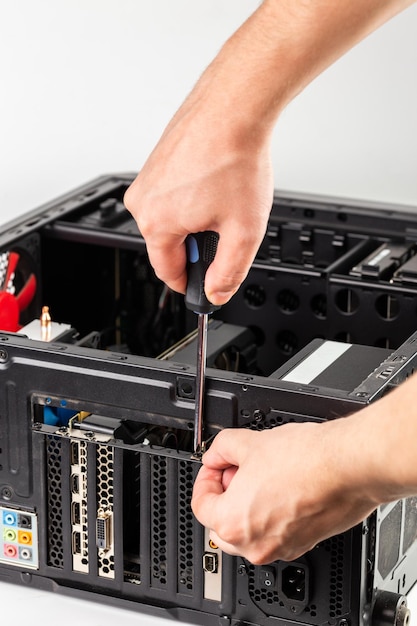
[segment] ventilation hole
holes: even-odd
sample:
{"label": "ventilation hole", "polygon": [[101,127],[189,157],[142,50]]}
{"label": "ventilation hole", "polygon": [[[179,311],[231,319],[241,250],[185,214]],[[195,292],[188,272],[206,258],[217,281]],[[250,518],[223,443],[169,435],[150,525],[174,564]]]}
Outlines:
{"label": "ventilation hole", "polygon": [[244,294],[244,300],[247,305],[251,308],[259,308],[264,305],[266,300],[266,296],[264,288],[259,285],[253,284],[245,288]]}
{"label": "ventilation hole", "polygon": [[261,346],[265,344],[265,334],[262,329],[256,326],[249,326],[249,327],[255,338],[255,342],[258,347]]}
{"label": "ventilation hole", "polygon": [[298,344],[296,335],[292,331],[284,330],[279,333],[277,337],[277,343],[278,347],[283,354],[287,356],[291,356],[295,352],[297,348],[297,344]]}
{"label": "ventilation hole", "polygon": [[179,465],[178,481],[178,491],[179,495],[178,502],[178,527],[181,540],[178,547],[178,559],[179,569],[178,582],[182,592],[191,592],[193,588],[194,574],[193,569],[194,551],[193,553],[194,539],[193,534],[194,520],[190,505],[193,485],[195,476],[194,474],[195,470],[193,462],[181,461]]}
{"label": "ventilation hole", "polygon": [[285,313],[292,313],[296,311],[299,307],[300,303],[298,295],[292,291],[287,289],[284,289],[279,292],[277,296],[277,303],[281,311]]}
{"label": "ventilation hole", "polygon": [[398,316],[400,307],[398,298],[394,296],[387,294],[382,294],[376,299],[375,304],[375,308],[379,316],[383,319],[389,321],[394,319]]}
{"label": "ventilation hole", "polygon": [[338,291],[336,295],[335,302],[338,309],[343,313],[348,314],[352,314],[356,312],[359,306],[360,302],[359,297],[355,291],[351,289],[346,288]]}
{"label": "ventilation hole", "polygon": [[337,341],[347,343],[354,343],[351,333],[347,331],[340,331],[340,332],[336,334],[334,338],[336,342]]}
{"label": "ventilation hole", "polygon": [[312,298],[311,303],[311,308],[315,316],[321,319],[326,319],[327,315],[327,299],[325,294],[318,294]]}
{"label": "ventilation hole", "polygon": [[61,473],[61,458],[62,454],[61,447],[61,439],[52,435],[46,437],[46,458],[48,482],[48,498],[47,502],[48,510],[48,565],[58,568],[63,568],[63,535],[61,514],[62,506]]}
{"label": "ventilation hole", "polygon": [[376,347],[387,348],[385,349],[394,348],[394,346],[391,339],[387,337],[383,337],[376,340],[374,344]]}

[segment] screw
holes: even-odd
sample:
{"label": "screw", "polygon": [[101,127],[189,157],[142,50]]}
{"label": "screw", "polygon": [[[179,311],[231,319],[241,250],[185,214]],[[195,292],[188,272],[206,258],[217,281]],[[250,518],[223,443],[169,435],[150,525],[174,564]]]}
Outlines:
{"label": "screw", "polygon": [[259,409],[258,409],[253,412],[253,417],[256,422],[259,422],[265,419],[265,415],[263,411]]}
{"label": "screw", "polygon": [[247,574],[247,569],[245,565],[243,564],[241,564],[238,568],[237,573],[242,576],[243,576]]}
{"label": "screw", "polygon": [[1,491],[1,495],[4,500],[9,500],[12,498],[13,492],[11,488],[9,487],[3,487],[3,488]]}
{"label": "screw", "polygon": [[2,349],[0,349],[0,361],[4,362],[5,361],[8,359],[8,354],[6,350]]}
{"label": "screw", "polygon": [[27,584],[31,583],[32,579],[32,574],[31,574],[28,572],[24,572],[20,574],[20,579],[21,577],[22,582]]}

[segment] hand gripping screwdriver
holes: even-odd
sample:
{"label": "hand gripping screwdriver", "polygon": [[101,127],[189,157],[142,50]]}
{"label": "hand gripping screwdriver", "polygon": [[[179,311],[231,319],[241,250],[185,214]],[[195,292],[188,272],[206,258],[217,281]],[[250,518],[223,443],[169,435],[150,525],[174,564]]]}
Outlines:
{"label": "hand gripping screwdriver", "polygon": [[208,315],[219,308],[208,301],[204,291],[206,271],[214,259],[216,253],[219,236],[215,231],[206,231],[188,235],[186,239],[187,261],[187,286],[185,300],[186,307],[196,313],[198,318],[197,359],[195,401],[194,432],[194,458],[200,459],[205,450],[205,445],[202,439],[203,435],[203,415],[204,393],[207,346],[207,337]]}

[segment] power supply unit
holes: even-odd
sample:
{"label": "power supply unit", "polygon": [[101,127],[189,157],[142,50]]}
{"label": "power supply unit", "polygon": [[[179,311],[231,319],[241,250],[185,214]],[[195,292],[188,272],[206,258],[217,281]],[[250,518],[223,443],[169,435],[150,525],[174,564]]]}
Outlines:
{"label": "power supply unit", "polygon": [[[201,463],[192,456],[196,365],[195,315],[184,307],[184,299],[157,280],[149,264],[143,239],[122,201],[133,174],[103,176],[2,227],[0,237],[0,579],[206,626],[227,625],[401,626],[409,620],[406,595],[417,579],[417,496],[382,506],[359,526],[325,541],[295,561],[255,566],[243,558],[223,554],[193,516],[190,505],[193,483]],[[417,216],[401,207],[276,192],[266,235],[246,280],[232,300],[213,314],[209,325],[204,434],[208,442],[223,428],[272,429],[286,423],[336,419],[358,410],[389,392],[414,371],[417,360]]]}

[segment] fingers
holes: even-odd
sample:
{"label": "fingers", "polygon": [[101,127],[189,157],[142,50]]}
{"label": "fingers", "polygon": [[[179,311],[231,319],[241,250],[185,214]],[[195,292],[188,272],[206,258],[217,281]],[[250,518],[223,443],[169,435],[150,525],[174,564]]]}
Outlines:
{"label": "fingers", "polygon": [[226,490],[229,486],[237,471],[238,471],[238,467],[234,466],[232,467],[227,468],[223,471],[222,478],[222,485],[224,490]]}
{"label": "fingers", "polygon": [[191,505],[194,513],[198,520],[207,528],[212,528],[218,516],[218,510],[220,505],[219,500],[224,492],[222,481],[222,471],[210,469],[202,466],[198,474],[194,484],[192,501]]}
{"label": "fingers", "polygon": [[184,238],[171,236],[172,237],[159,237],[158,244],[154,244],[152,237],[148,238],[147,243],[147,249],[150,263],[159,279],[167,284],[169,288],[180,293],[185,293],[187,283],[186,260],[186,252]]}
{"label": "fingers", "polygon": [[253,440],[259,433],[255,431],[251,431],[244,429],[233,429],[229,428],[222,431],[216,436],[207,452],[203,456],[203,465],[207,468],[214,470],[224,470],[231,467],[239,467],[246,457],[248,449],[254,445]]}
{"label": "fingers", "polygon": [[216,528],[224,510],[226,493],[238,469],[240,463],[244,460],[248,446],[253,435],[257,433],[236,429],[226,429],[217,435],[210,448],[203,456],[203,465],[200,470],[194,485],[192,503],[193,512],[202,524],[211,529]]}
{"label": "fingers", "polygon": [[[209,301],[216,305],[222,305],[229,301],[246,277],[263,237],[257,238],[249,237],[236,226],[223,225],[220,230],[220,237],[215,257],[206,274],[205,281],[205,292]],[[164,282],[173,290],[184,294],[187,284],[185,235],[177,236],[157,233],[155,228],[154,232],[146,237],[147,250],[150,262],[158,278]]]}
{"label": "fingers", "polygon": [[221,225],[220,237],[215,258],[206,273],[205,286],[205,292],[209,301],[216,305],[223,305],[234,295],[246,277],[262,240],[263,232],[254,235],[233,222]]}

